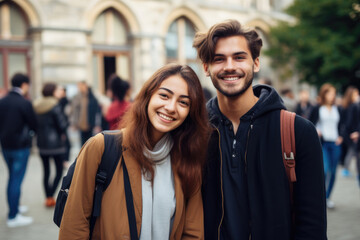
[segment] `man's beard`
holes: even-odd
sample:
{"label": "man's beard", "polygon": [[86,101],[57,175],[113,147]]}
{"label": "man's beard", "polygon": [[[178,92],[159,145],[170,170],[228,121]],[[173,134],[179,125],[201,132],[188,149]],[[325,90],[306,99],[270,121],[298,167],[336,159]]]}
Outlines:
{"label": "man's beard", "polygon": [[254,74],[254,72],[252,72],[251,75],[249,75],[246,77],[244,86],[242,88],[235,92],[228,92],[224,89],[222,89],[219,83],[219,81],[221,81],[220,77],[214,77],[210,72],[210,77],[212,81],[215,88],[226,97],[232,98],[240,96],[249,89],[252,85]]}

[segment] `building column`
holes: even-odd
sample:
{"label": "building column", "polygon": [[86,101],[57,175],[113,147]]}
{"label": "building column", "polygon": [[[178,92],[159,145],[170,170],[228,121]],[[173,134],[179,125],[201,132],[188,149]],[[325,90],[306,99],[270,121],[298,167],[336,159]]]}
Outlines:
{"label": "building column", "polygon": [[33,88],[32,96],[39,96],[41,95],[42,83],[42,71],[41,50],[41,32],[33,32],[30,37],[30,38],[32,42],[32,48],[30,54],[31,54],[30,59],[31,57],[31,75],[30,77],[32,84],[31,84]]}
{"label": "building column", "polygon": [[132,73],[134,86],[133,85],[134,92],[138,92],[144,84],[155,71],[161,67],[166,63],[164,45],[164,38],[160,36],[154,35],[149,35],[141,34],[139,35],[133,36],[133,75]]}

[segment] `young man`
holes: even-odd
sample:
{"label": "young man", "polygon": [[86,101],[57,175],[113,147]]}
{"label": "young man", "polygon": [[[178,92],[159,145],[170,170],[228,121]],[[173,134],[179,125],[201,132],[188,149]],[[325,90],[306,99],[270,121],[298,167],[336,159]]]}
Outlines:
{"label": "young man", "polygon": [[91,88],[87,84],[85,81],[77,82],[77,86],[79,91],[77,95],[73,99],[71,105],[71,116],[70,120],[73,126],[74,126],[80,131],[81,141],[81,146],[91,137],[96,133],[101,132],[101,109],[98,101],[93,93]]}
{"label": "young man", "polygon": [[209,101],[207,105],[211,123],[214,128],[208,149],[208,160],[203,181],[203,188],[205,239],[248,240],[288,240],[292,239],[321,240],[326,239],[326,218],[324,176],[321,147],[315,128],[309,121],[297,116],[295,120],[296,154],[296,177],[298,181],[294,183],[293,200],[293,210],[291,205],[289,184],[282,158],[280,131],[280,110],[285,108],[280,97],[272,87],[264,85],[252,86],[254,73],[260,70],[259,57],[262,41],[255,31],[244,29],[238,21],[230,20],[214,25],[207,33],[197,33],[193,45],[197,49],[199,58],[202,60],[205,72],[211,79],[217,91],[217,97]]}
{"label": "young man", "polygon": [[0,138],[3,155],[9,171],[9,177],[7,189],[7,197],[9,209],[7,224],[8,227],[16,227],[30,224],[34,220],[30,217],[24,216],[19,213],[24,208],[19,208],[19,204],[21,191],[21,185],[25,174],[32,141],[32,137],[37,126],[36,117],[31,102],[23,97],[28,93],[30,83],[29,78],[25,75],[19,73],[14,75],[11,81],[13,87],[5,98],[0,99],[0,111],[1,115],[0,120]]}

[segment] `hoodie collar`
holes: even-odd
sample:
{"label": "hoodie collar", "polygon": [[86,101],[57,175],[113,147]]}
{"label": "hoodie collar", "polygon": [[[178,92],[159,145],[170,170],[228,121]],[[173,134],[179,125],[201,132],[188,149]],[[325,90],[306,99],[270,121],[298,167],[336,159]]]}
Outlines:
{"label": "hoodie collar", "polygon": [[[243,120],[255,119],[266,113],[271,111],[285,109],[283,102],[279,95],[274,88],[267,85],[257,85],[253,87],[254,95],[259,98],[256,104],[245,114],[240,119]],[[207,107],[209,115],[209,120],[214,126],[218,126],[222,119],[223,119],[223,115],[220,111],[217,97],[213,97],[207,104]]]}

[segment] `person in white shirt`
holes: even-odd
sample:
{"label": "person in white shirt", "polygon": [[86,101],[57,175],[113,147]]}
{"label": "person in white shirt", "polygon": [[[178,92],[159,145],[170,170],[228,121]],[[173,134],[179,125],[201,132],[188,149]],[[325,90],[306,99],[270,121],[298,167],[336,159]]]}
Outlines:
{"label": "person in white shirt", "polygon": [[335,105],[336,93],[336,89],[333,85],[326,83],[321,86],[319,93],[319,105],[315,107],[311,114],[310,119],[314,124],[322,141],[322,145],[324,166],[327,207],[331,209],[335,207],[335,203],[330,200],[331,193],[334,185],[337,167],[341,154],[341,144],[343,140],[344,132],[344,127],[342,113],[339,107]]}

